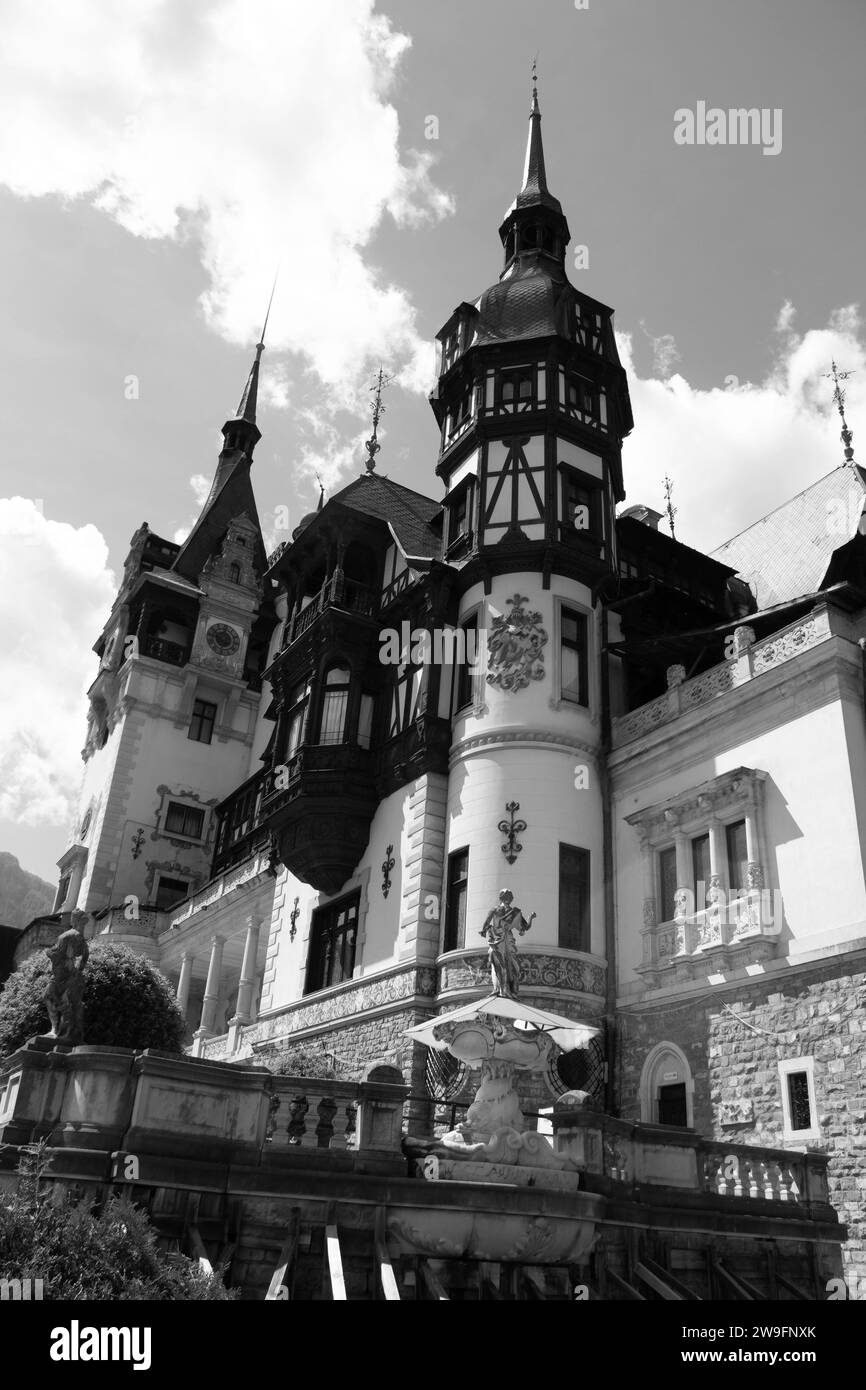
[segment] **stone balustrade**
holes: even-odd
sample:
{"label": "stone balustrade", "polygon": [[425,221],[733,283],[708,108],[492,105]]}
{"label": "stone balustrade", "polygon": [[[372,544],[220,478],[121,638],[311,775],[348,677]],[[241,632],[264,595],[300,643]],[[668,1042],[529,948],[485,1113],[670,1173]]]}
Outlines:
{"label": "stone balustrade", "polygon": [[787,1203],[803,1208],[806,1215],[833,1220],[827,1178],[828,1155],[803,1153],[708,1140],[692,1131],[617,1119],[577,1105],[572,1092],[560,1098],[553,1109],[552,1126],[556,1149],[573,1157],[584,1171],[584,1186],[598,1190],[615,1183],[633,1190],[644,1186],[683,1190],[712,1197]]}
{"label": "stone balustrade", "polygon": [[715,971],[728,970],[769,959],[775,954],[782,924],[782,911],[779,896],[766,889],[749,889],[733,895],[725,902],[723,893],[718,894],[721,900],[693,914],[683,914],[670,921],[656,923],[651,915],[641,931],[643,954],[642,963],[635,968],[648,989],[656,989],[668,984],[678,984]]}
{"label": "stone balustrade", "polygon": [[365,1154],[400,1170],[406,1166],[401,1149],[403,1108],[408,1089],[399,1070],[384,1063],[370,1065],[362,1082],[345,1082],[276,1076],[262,1066],[241,1066],[149,1050],[139,1053],[127,1048],[53,1047],[48,1039],[35,1039],[0,1063],[0,1144],[14,1145],[49,1136],[53,1145],[78,1150],[118,1152],[200,1160],[259,1164],[279,1156],[302,1153],[325,1163],[331,1153]]}
{"label": "stone balustrade", "polygon": [[662,695],[612,722],[612,744],[615,748],[647,734],[689,712],[713,701],[829,639],[833,635],[827,608],[819,608],[810,614],[760,642],[737,642],[737,633],[751,632],[747,629],[736,629],[733,657],[688,680],[676,682]]}

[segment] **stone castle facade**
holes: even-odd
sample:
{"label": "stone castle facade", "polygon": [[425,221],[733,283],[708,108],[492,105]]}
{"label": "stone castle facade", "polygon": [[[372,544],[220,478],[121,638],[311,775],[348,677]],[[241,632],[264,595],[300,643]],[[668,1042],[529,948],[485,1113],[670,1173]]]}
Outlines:
{"label": "stone castle facade", "polygon": [[[427,1050],[405,1037],[406,1027],[488,991],[482,921],[504,886],[534,924],[520,943],[522,997],[601,1030],[591,1046],[561,1056],[528,1099],[542,1110],[566,1089],[583,1088],[614,1116],[698,1131],[731,1144],[829,1152],[832,1201],[848,1224],[850,1266],[866,1274],[863,1227],[866,907],[866,736],[862,639],[866,636],[866,537],[827,528],[828,504],[866,494],[866,478],[851,460],[709,556],[659,531],[659,513],[624,501],[622,443],[634,425],[610,310],[568,281],[569,224],[547,184],[538,101],[533,98],[523,186],[502,221],[503,273],[489,290],[456,308],[439,334],[439,380],[430,400],[439,434],[439,500],[412,491],[370,467],[305,519],[272,557],[265,554],[252,481],[261,344],[236,414],[227,421],[212,490],[188,539],[178,546],[139,526],[96,654],[80,801],[55,911],[85,913],[88,928],[146,952],[175,983],[197,1057],[243,1061],[290,1041],[320,1048],[347,1077],[379,1059],[399,1067],[409,1085],[412,1123],[425,1124],[426,1097],[459,1100],[464,1077],[432,1071]],[[736,1180],[747,1186],[769,1181],[744,1161]],[[43,920],[22,939],[22,952],[51,926]]]}

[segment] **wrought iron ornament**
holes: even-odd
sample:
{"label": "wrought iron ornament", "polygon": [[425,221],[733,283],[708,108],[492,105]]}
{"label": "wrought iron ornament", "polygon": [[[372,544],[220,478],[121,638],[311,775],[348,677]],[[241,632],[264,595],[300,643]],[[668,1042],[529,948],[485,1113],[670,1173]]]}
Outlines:
{"label": "wrought iron ornament", "polygon": [[297,920],[299,916],[299,896],[294,899],[293,909],[290,915],[290,929],[289,933],[290,941],[294,941],[297,930]]}
{"label": "wrought iron ornament", "polygon": [[510,821],[504,819],[499,822],[498,827],[499,831],[506,836],[506,840],[501,849],[509,865],[514,865],[518,854],[522,851],[522,845],[517,841],[517,836],[527,830],[527,822],[522,819],[515,819],[515,813],[520,810],[519,803],[513,801],[506,804],[505,810],[510,816]]}
{"label": "wrought iron ornament", "polygon": [[393,843],[386,847],[386,857],[381,866],[383,875],[382,891],[385,898],[387,898],[391,885],[391,871],[395,865],[395,860],[393,856]]}
{"label": "wrought iron ornament", "polygon": [[145,835],[143,829],[139,828],[136,833],[131,842],[131,847],[132,858],[135,860],[140,856],[145,839]]}

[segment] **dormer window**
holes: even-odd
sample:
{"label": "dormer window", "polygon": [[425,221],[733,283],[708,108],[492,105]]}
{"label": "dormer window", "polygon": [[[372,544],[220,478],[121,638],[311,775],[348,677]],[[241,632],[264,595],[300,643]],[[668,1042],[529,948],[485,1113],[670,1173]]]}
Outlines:
{"label": "dormer window", "polygon": [[442,353],[442,373],[447,372],[456,360],[460,352],[460,325],[451,330],[443,342]]}

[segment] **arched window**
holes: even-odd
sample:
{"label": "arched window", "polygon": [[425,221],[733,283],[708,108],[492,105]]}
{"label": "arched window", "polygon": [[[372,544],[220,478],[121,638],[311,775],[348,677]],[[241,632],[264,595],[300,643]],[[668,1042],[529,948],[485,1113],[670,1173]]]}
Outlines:
{"label": "arched window", "polygon": [[240,567],[238,563],[231,563],[229,571],[229,577],[231,582],[236,583],[240,583],[241,575]]}
{"label": "arched window", "polygon": [[349,668],[333,667],[326,674],[322,703],[319,740],[319,744],[338,744],[343,742],[345,737],[350,675]]}
{"label": "arched window", "polygon": [[643,1122],[682,1128],[693,1127],[693,1095],[694,1087],[689,1063],[680,1048],[668,1041],[656,1045],[647,1056],[641,1076],[640,1085],[641,1118]]}

